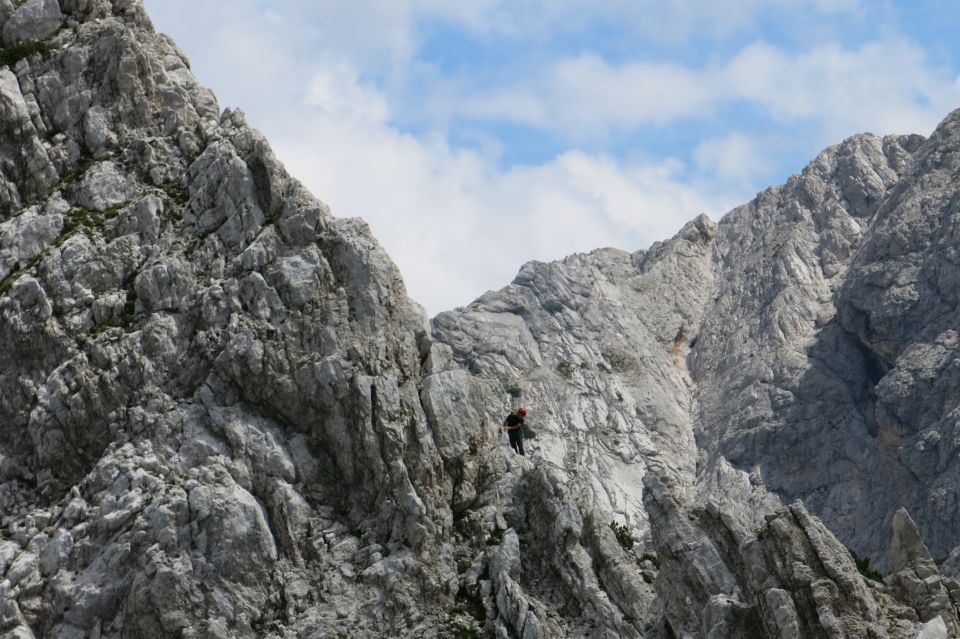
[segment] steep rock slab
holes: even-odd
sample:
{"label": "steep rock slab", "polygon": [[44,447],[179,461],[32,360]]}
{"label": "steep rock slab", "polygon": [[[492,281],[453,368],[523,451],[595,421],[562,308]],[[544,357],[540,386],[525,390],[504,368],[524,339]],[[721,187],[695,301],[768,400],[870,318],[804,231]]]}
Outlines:
{"label": "steep rock slab", "polygon": [[607,248],[548,264],[527,263],[512,284],[501,291],[488,293],[464,309],[439,314],[432,322],[434,339],[448,347],[456,364],[473,372],[474,395],[484,399],[486,421],[494,429],[511,408],[522,403],[530,408],[528,422],[535,437],[527,443],[539,459],[571,477],[586,477],[591,499],[611,517],[616,513],[641,539],[648,534],[640,498],[643,472],[648,460],[662,458],[692,474],[696,455],[691,429],[689,381],[684,362],[693,335],[697,333],[711,279],[709,258],[717,229],[709,219],[702,217],[687,225],[674,239],[635,254]]}
{"label": "steep rock slab", "polygon": [[954,112],[940,125],[928,141],[917,151],[913,169],[878,212],[875,225],[853,264],[838,299],[841,321],[871,356],[876,365],[875,407],[876,435],[883,443],[885,457],[906,468],[915,478],[917,488],[901,500],[916,520],[935,557],[942,560],[957,544],[956,533],[960,520],[955,488],[960,477],[956,442],[960,405],[956,391],[960,378],[956,362],[960,353],[957,336],[960,276],[956,254],[960,245],[957,176],[960,169],[956,151],[960,141],[960,114]]}
{"label": "steep rock slab", "polygon": [[[827,150],[785,185],[768,189],[749,204],[732,211],[719,223],[713,261],[717,286],[690,358],[691,375],[696,384],[698,444],[708,457],[700,472],[708,495],[722,495],[731,489],[718,480],[727,461],[788,501],[800,497],[851,545],[878,558],[886,546],[886,524],[897,506],[919,488],[916,478],[879,435],[873,410],[877,369],[872,355],[836,318],[835,296],[849,279],[848,268],[871,229],[878,210],[912,168],[912,155],[923,141],[916,136],[879,138],[861,134]],[[735,495],[727,507],[748,501]]]}
{"label": "steep rock slab", "polygon": [[[527,461],[511,463],[515,458],[512,452],[494,452],[486,493],[495,492],[492,502],[502,504],[496,515],[497,527],[489,534],[482,528],[477,531],[487,535],[488,550],[471,573],[475,575],[489,574],[488,608],[491,612],[488,628],[500,636],[521,636],[533,639],[551,637],[640,637],[648,629],[654,590],[641,576],[636,553],[620,544],[607,522],[599,518],[595,506],[584,500],[584,487],[571,483],[562,473]],[[468,589],[476,583],[483,592],[483,576],[465,584]],[[459,528],[467,532],[466,520]]]}
{"label": "steep rock slab", "polygon": [[905,509],[899,509],[894,516],[892,525],[893,533],[888,558],[891,573],[887,580],[898,599],[916,610],[919,619],[926,623],[939,618],[952,635],[960,633],[960,582],[942,575],[933,559],[914,522]]}

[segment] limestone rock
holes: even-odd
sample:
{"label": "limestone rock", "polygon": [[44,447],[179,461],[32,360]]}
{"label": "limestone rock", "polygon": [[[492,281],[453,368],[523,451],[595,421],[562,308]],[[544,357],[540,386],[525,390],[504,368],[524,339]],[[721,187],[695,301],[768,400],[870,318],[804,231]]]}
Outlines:
{"label": "limestone rock", "polygon": [[916,639],[945,639],[949,637],[948,630],[946,625],[941,617],[937,617],[930,621],[923,626],[916,636]]}
{"label": "limestone rock", "polygon": [[818,520],[808,514],[800,501],[767,516],[765,524],[751,533],[740,522],[719,511],[714,505],[694,506],[684,496],[684,486],[661,470],[651,472],[645,479],[653,537],[662,565],[656,587],[663,601],[666,626],[674,636],[709,637],[876,637],[903,636],[886,632],[898,619],[882,595],[876,594],[859,573],[850,554]]}
{"label": "limestone rock", "polygon": [[952,634],[960,633],[960,599],[960,583],[941,574],[929,551],[921,538],[914,522],[905,509],[899,509],[893,519],[893,536],[889,552],[889,563],[892,575],[888,579],[899,600],[915,609],[920,621],[927,622],[939,619]]}
{"label": "limestone rock", "polygon": [[64,17],[58,0],[28,0],[17,8],[6,20],[3,24],[3,42],[6,46],[25,40],[44,40],[53,34],[64,22]]}

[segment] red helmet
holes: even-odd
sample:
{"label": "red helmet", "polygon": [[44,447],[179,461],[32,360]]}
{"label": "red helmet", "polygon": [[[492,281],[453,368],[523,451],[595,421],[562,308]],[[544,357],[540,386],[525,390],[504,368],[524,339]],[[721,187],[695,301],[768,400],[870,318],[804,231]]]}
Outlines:
{"label": "red helmet", "polygon": [[524,417],[526,415],[527,411],[524,407],[520,407],[517,411],[517,415],[520,417]]}

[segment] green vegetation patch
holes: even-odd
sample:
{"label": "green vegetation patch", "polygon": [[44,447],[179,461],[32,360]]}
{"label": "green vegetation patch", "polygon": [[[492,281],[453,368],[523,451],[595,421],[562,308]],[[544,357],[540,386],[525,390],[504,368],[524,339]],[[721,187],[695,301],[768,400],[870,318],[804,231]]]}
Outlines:
{"label": "green vegetation patch", "polygon": [[22,271],[18,269],[13,271],[6,277],[0,282],[0,295],[6,294],[22,273]]}
{"label": "green vegetation patch", "polygon": [[61,184],[68,184],[73,183],[81,179],[86,173],[97,161],[90,157],[83,157],[72,171],[61,179]]}
{"label": "green vegetation patch", "polygon": [[135,313],[137,297],[135,289],[133,285],[137,273],[133,273],[127,279],[125,283],[127,289],[126,300],[120,315],[99,325],[94,329],[93,334],[98,335],[111,328],[119,328],[125,330],[134,324],[135,320]]}
{"label": "green vegetation patch", "polygon": [[638,561],[641,562],[648,561],[653,564],[654,567],[659,570],[660,566],[659,560],[657,556],[649,553],[643,553],[638,557]]}
{"label": "green vegetation patch", "polygon": [[469,587],[461,586],[455,598],[455,611],[465,613],[477,621],[482,625],[486,620],[486,611],[484,607],[479,584]]}
{"label": "green vegetation patch", "polygon": [[90,236],[94,230],[102,228],[108,221],[117,217],[122,209],[129,205],[129,201],[125,201],[109,208],[104,211],[95,211],[84,208],[77,208],[70,211],[65,218],[61,234],[55,245],[62,245],[64,241],[80,230]]}
{"label": "green vegetation patch", "polygon": [[448,622],[447,627],[454,639],[479,639],[482,635],[481,629],[477,627],[475,623],[469,623],[459,619],[453,619]]}
{"label": "green vegetation patch", "polygon": [[188,189],[178,180],[172,180],[159,185],[166,203],[166,211],[169,216],[174,219],[180,219],[190,200],[190,194]]}
{"label": "green vegetation patch", "polygon": [[611,352],[604,352],[603,357],[609,365],[609,368],[616,372],[621,373],[625,372],[633,366],[633,360],[628,356],[619,353]]}
{"label": "green vegetation patch", "polygon": [[160,188],[171,202],[181,205],[185,205],[189,202],[190,196],[189,190],[178,180],[172,180],[162,184]]}
{"label": "green vegetation patch", "polygon": [[250,623],[251,627],[258,636],[263,637],[267,636],[271,634],[278,635],[282,635],[284,629],[278,621],[268,621],[265,614],[258,619]]}
{"label": "green vegetation patch", "polygon": [[519,399],[523,393],[522,387],[514,380],[501,379],[501,385],[504,392],[514,399]]}
{"label": "green vegetation patch", "polygon": [[885,582],[882,574],[878,571],[870,568],[870,559],[867,557],[860,557],[853,549],[848,549],[860,574],[865,577],[879,583],[884,584]]}
{"label": "green vegetation patch", "polygon": [[609,525],[616,537],[618,542],[624,550],[630,551],[633,548],[635,541],[630,533],[628,528],[624,525],[619,524],[615,521],[611,521]]}
{"label": "green vegetation patch", "polygon": [[561,358],[557,363],[555,367],[556,372],[562,377],[566,379],[570,379],[573,375],[574,369],[573,365],[567,360]]}
{"label": "green vegetation patch", "polygon": [[34,257],[25,264],[14,270],[3,279],[0,283],[0,296],[6,294],[17,280],[26,272],[30,270],[40,263],[45,255],[41,254]]}
{"label": "green vegetation patch", "polygon": [[133,313],[127,313],[125,312],[117,317],[102,323],[96,327],[93,334],[97,335],[111,328],[119,328],[125,330],[133,324],[135,319]]}
{"label": "green vegetation patch", "polygon": [[486,544],[489,546],[499,545],[502,543],[506,530],[498,527],[493,530],[488,537]]}
{"label": "green vegetation patch", "polygon": [[52,52],[53,47],[47,43],[33,40],[26,40],[0,50],[0,66],[12,66],[21,60],[37,54],[44,56],[48,55]]}

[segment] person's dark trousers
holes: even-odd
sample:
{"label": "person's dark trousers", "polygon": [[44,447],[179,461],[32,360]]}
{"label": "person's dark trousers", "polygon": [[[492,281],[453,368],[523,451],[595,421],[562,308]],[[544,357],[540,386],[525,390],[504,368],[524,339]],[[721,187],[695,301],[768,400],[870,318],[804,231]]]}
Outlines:
{"label": "person's dark trousers", "polygon": [[518,429],[508,431],[510,443],[515,452],[521,455],[524,455],[522,428],[516,428]]}

